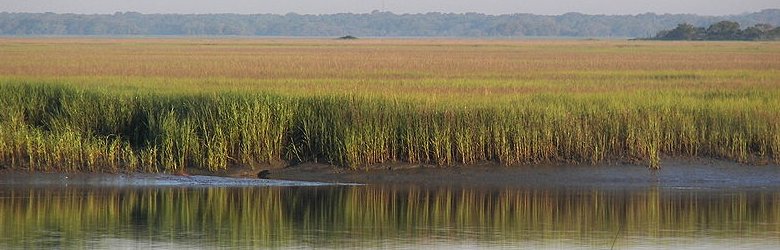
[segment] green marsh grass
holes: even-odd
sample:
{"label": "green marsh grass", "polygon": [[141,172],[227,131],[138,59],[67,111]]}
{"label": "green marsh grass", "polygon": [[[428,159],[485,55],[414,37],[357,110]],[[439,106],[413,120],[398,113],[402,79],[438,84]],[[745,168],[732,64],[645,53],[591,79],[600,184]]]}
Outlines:
{"label": "green marsh grass", "polygon": [[316,161],[355,168],[393,161],[442,165],[469,164],[481,161],[494,161],[509,165],[549,162],[577,162],[598,163],[617,160],[628,160],[658,168],[661,156],[715,157],[743,162],[776,161],[780,150],[778,140],[778,101],[774,97],[777,93],[751,92],[740,98],[719,98],[675,93],[633,94],[590,95],[574,94],[539,95],[499,104],[484,103],[455,107],[448,104],[372,97],[346,96],[285,97],[280,95],[256,93],[180,94],[144,94],[132,96],[107,92],[97,92],[56,85],[11,83],[0,84],[2,102],[0,160],[6,167],[48,171],[156,171],[177,172],[189,167],[217,171],[233,165],[253,166],[279,161]]}

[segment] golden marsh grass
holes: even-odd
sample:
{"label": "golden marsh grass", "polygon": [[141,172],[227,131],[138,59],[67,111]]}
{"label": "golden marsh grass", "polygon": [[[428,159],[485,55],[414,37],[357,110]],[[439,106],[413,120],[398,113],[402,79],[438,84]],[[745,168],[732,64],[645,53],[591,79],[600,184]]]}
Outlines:
{"label": "golden marsh grass", "polygon": [[493,161],[509,165],[545,162],[601,162],[625,159],[657,168],[662,155],[712,157],[755,163],[780,162],[780,42],[548,41],[478,40],[364,40],[348,41],[305,39],[126,39],[0,38],[0,163],[13,168],[78,171],[180,171],[187,167],[219,170],[235,164],[252,166],[273,161],[316,161],[354,167],[394,161],[446,165]]}

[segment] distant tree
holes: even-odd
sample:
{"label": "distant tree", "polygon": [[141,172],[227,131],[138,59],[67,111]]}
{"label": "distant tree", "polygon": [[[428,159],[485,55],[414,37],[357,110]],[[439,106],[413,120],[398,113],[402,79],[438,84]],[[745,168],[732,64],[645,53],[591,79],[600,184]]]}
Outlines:
{"label": "distant tree", "polygon": [[[729,27],[723,23],[713,26],[709,31],[702,28],[719,21],[721,17],[686,15],[658,15],[650,13],[637,15],[590,15],[575,13],[553,16],[526,14],[489,15],[477,13],[456,14],[452,13],[399,14],[377,11],[372,13],[356,14],[349,13],[317,15],[302,15],[291,13],[286,15],[266,14],[241,15],[237,14],[144,14],[132,12],[120,12],[112,14],[94,14],[16,13],[0,12],[0,35],[190,35],[194,36],[213,35],[303,36],[321,36],[336,37],[348,34],[359,37],[404,36],[483,37],[534,36],[643,37],[658,33],[657,39],[678,40],[705,40],[707,31],[717,39],[773,39],[766,34],[773,34],[774,28],[767,30],[762,26],[752,26],[758,23],[766,23],[776,26],[780,25],[780,10],[776,9],[727,17],[750,28],[745,34],[733,33],[740,28]],[[670,31],[657,32],[681,23],[687,24]],[[765,35],[757,37],[761,29]]]}
{"label": "distant tree", "polygon": [[771,25],[767,24],[757,24],[753,26],[748,28],[747,28],[741,32],[742,38],[746,40],[765,40],[769,38],[770,33],[773,28]]}
{"label": "distant tree", "polygon": [[768,32],[767,39],[770,40],[780,40],[780,27],[777,27]]}
{"label": "distant tree", "polygon": [[700,28],[694,27],[693,25],[686,23],[680,23],[675,29],[667,31],[663,31],[659,32],[656,38],[663,40],[702,40],[703,30]]}
{"label": "distant tree", "polygon": [[658,33],[653,39],[662,40],[753,40],[780,40],[780,28],[775,28],[769,24],[757,24],[740,31],[740,24],[732,21],[722,21],[712,25],[706,29],[685,23],[679,24],[674,30],[664,30]]}
{"label": "distant tree", "polygon": [[770,24],[762,23],[760,23],[753,26],[753,27],[758,29],[762,31],[763,32],[767,32],[771,31],[774,27]]}
{"label": "distant tree", "polygon": [[722,21],[711,25],[706,31],[706,36],[707,40],[740,40],[741,36],[740,24],[736,22],[730,21]]}

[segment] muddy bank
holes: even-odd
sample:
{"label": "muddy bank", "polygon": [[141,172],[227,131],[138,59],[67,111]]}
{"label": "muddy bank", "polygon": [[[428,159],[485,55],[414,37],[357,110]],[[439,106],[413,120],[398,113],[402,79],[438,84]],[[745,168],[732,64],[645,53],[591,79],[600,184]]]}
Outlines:
{"label": "muddy bank", "polygon": [[[36,173],[14,170],[0,170],[0,185],[75,185],[120,186],[309,186],[366,184],[371,185],[421,186],[426,187],[448,186],[482,188],[607,188],[622,189],[656,187],[672,189],[751,189],[780,190],[780,165],[749,165],[713,159],[672,159],[664,161],[662,169],[652,170],[643,165],[621,164],[558,164],[515,166],[506,166],[494,163],[486,163],[464,166],[443,167],[397,163],[380,165],[354,170],[326,164],[308,163],[292,166],[269,165],[256,168],[232,168],[226,171],[214,172],[191,170],[188,175],[125,173]],[[262,170],[269,170],[268,179],[257,179],[257,173]]]}
{"label": "muddy bank", "polygon": [[661,170],[650,170],[646,166],[625,164],[597,165],[582,164],[578,165],[559,165],[505,166],[493,163],[486,163],[467,166],[443,167],[398,164],[378,166],[359,170],[352,170],[321,164],[305,164],[279,169],[271,169],[270,178],[278,179],[307,181],[399,185],[436,186],[490,187],[499,188],[506,187],[573,188],[633,188],[656,187],[675,189],[726,189],[730,188],[751,189],[780,189],[780,167],[773,165],[754,166],[725,161],[706,159],[676,159],[664,161]]}

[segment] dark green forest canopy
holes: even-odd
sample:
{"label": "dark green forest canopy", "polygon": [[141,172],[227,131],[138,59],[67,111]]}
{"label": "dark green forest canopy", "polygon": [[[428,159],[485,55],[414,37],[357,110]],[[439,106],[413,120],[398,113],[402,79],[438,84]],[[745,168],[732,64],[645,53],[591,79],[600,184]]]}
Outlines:
{"label": "dark green forest canopy", "polygon": [[656,40],[706,40],[713,41],[736,40],[752,41],[763,40],[780,40],[780,27],[774,27],[769,24],[758,24],[741,30],[739,23],[732,21],[721,21],[706,27],[696,27],[687,23],[681,23],[676,28],[669,30],[662,30],[653,38]]}
{"label": "dark green forest canopy", "polygon": [[762,24],[780,26],[780,9],[770,9],[754,13],[726,16],[703,16],[683,14],[593,15],[574,13],[552,16],[527,14],[489,15],[474,13],[457,14],[449,13],[399,14],[376,11],[364,14],[301,15],[292,13],[284,15],[268,14],[247,15],[231,14],[143,14],[131,12],[93,15],[42,13],[0,13],[0,35],[185,35],[278,36],[325,36],[338,37],[346,35],[361,37],[515,37],[523,36],[612,37],[654,37],[659,31],[670,29],[683,22],[696,26],[707,26],[725,20],[738,22],[746,27]]}

